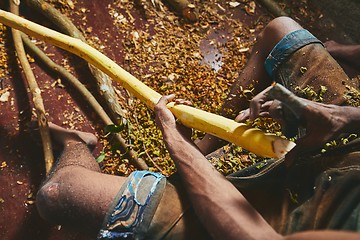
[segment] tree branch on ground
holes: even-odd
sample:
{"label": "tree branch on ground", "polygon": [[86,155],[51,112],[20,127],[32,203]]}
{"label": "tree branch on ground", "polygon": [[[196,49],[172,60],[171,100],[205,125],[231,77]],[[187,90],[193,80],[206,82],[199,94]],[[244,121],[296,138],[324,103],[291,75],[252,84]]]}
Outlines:
{"label": "tree branch on ground", "polygon": [[274,17],[287,16],[288,16],[280,7],[275,1],[271,0],[258,0],[263,7],[265,7]]}
{"label": "tree branch on ground", "polygon": [[[83,35],[72,22],[69,18],[62,14],[50,4],[42,0],[26,0],[27,5],[35,10],[39,12],[47,18],[54,24],[64,33],[75,38],[79,39],[84,42],[87,42]],[[113,121],[118,124],[124,120],[125,116],[124,112],[118,102],[117,96],[113,88],[112,82],[110,78],[104,73],[94,66],[89,63],[89,67],[97,82],[98,88],[101,96],[105,98],[105,102],[107,106],[110,111],[110,115]]]}
{"label": "tree branch on ground", "polygon": [[[12,34],[15,47],[18,59],[22,68],[31,93],[34,105],[36,110],[39,128],[42,141],[44,155],[46,175],[47,173],[48,175],[53,165],[54,160],[50,135],[49,129],[42,97],[41,96],[41,91],[38,86],[36,79],[32,71],[26,55],[21,37],[20,31],[12,28]],[[19,1],[10,0],[10,11],[15,14],[19,15]]]}
{"label": "tree branch on ground", "polygon": [[[108,115],[102,107],[91,93],[75,76],[70,73],[63,67],[59,65],[54,62],[41,50],[33,43],[31,41],[27,35],[23,33],[21,33],[22,40],[32,54],[33,54],[42,62],[49,68],[54,71],[63,78],[67,80],[70,84],[78,90],[86,100],[93,108],[105,125],[111,125],[115,124]],[[116,139],[119,143],[123,151],[127,152],[129,159],[130,163],[134,165],[137,169],[148,169],[148,167],[144,161],[138,158],[136,152],[130,148],[127,144],[125,140],[120,133],[114,133]]]}

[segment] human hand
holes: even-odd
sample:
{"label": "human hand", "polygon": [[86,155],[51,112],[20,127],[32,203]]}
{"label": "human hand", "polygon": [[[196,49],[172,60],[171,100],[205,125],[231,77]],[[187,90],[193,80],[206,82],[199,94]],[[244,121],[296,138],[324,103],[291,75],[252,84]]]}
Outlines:
{"label": "human hand", "polygon": [[166,106],[167,104],[175,98],[175,94],[171,94],[171,95],[161,97],[157,104],[156,104],[154,108],[155,116],[156,123],[162,132],[164,132],[164,129],[168,128],[172,129],[176,128],[176,121],[174,116],[171,112]]}
{"label": "human hand", "polygon": [[[299,124],[306,129],[305,135],[296,141],[296,146],[286,155],[285,159],[287,165],[291,165],[296,156],[318,149],[324,146],[324,144],[338,137],[344,132],[348,123],[347,115],[342,106],[330,105],[309,101],[296,96],[287,90],[282,94],[278,92],[274,93],[274,86],[271,86],[253,98],[250,104],[250,108],[239,114],[236,120],[243,121],[246,119],[254,119],[259,116],[267,116],[274,117],[278,119],[282,119],[280,122],[287,124],[288,120],[284,116],[284,112],[291,112],[292,118],[296,118]],[[284,91],[282,86],[280,91]]]}
{"label": "human hand", "polygon": [[192,130],[188,128],[181,124],[177,123],[175,118],[171,111],[166,106],[169,102],[174,101],[176,105],[177,104],[182,104],[191,106],[192,104],[191,102],[183,99],[175,99],[175,94],[171,94],[171,95],[161,97],[159,101],[155,107],[154,106],[154,110],[156,118],[155,118],[157,126],[159,127],[163,134],[167,131],[172,130],[177,130],[185,137],[189,139],[191,138]]}
{"label": "human hand", "polygon": [[297,144],[286,156],[287,165],[291,165],[295,158],[299,154],[311,152],[311,151],[321,149],[328,142],[337,138],[346,133],[346,129],[348,124],[348,119],[343,107],[335,105],[330,105],[314,102],[308,100],[302,99],[308,102],[301,115],[300,122],[304,127],[306,131],[305,135],[297,140],[296,143]]}
{"label": "human hand", "polygon": [[245,110],[241,111],[235,119],[235,121],[240,122],[244,122],[249,119],[253,121],[258,117],[270,117],[272,118],[282,125],[284,135],[288,137],[294,137],[298,133],[298,129],[299,125],[298,120],[294,114],[289,111],[284,111],[283,105],[280,101],[271,99],[268,94],[272,86],[270,86],[260,93],[254,97],[250,103],[250,108]]}

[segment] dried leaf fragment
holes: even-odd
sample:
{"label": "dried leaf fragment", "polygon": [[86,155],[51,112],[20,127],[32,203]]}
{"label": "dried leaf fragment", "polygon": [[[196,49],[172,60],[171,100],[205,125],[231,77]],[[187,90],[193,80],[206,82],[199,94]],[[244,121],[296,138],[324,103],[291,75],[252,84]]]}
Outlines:
{"label": "dried leaf fragment", "polygon": [[75,7],[73,2],[71,1],[73,0],[67,0],[67,2],[66,2],[68,6],[72,9],[74,9],[74,7]]}
{"label": "dried leaf fragment", "polygon": [[10,95],[10,93],[11,92],[7,91],[3,93],[2,93],[0,97],[0,102],[7,102]]}
{"label": "dried leaf fragment", "polygon": [[3,161],[0,166],[1,170],[2,169],[6,167],[7,167],[7,163],[4,161]]}
{"label": "dried leaf fragment", "polygon": [[229,2],[230,7],[233,8],[234,8],[240,5],[240,3],[238,2]]}
{"label": "dried leaf fragment", "polygon": [[249,2],[245,7],[244,6],[246,12],[250,15],[253,15],[255,12],[256,5],[254,1]]}
{"label": "dried leaf fragment", "polygon": [[238,50],[240,53],[248,52],[249,50],[249,48],[242,48]]}

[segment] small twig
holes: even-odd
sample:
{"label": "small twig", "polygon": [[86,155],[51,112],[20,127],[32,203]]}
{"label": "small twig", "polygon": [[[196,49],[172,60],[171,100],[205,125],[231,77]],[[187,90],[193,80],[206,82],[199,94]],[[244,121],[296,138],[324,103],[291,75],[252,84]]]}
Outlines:
{"label": "small twig", "polygon": [[[15,47],[18,58],[24,73],[31,92],[33,98],[33,102],[36,110],[41,138],[42,139],[45,162],[46,175],[49,173],[53,165],[54,160],[50,135],[48,124],[41,94],[41,90],[39,88],[34,75],[31,69],[31,67],[27,59],[23,44],[19,30],[12,29],[12,34]],[[10,9],[13,14],[19,15],[19,1],[10,0]]]}
{"label": "small twig", "polygon": [[168,174],[156,163],[148,153],[145,147],[144,142],[143,145],[145,153],[150,160],[153,164],[160,172],[162,174],[165,176],[168,176]]}
{"label": "small twig", "polygon": [[[61,66],[52,61],[49,57],[34,44],[31,41],[26,34],[22,33],[21,36],[23,41],[30,51],[35,55],[48,67],[59,74],[59,75],[65,79],[82,94],[87,101],[93,108],[102,120],[106,125],[110,125],[114,124],[113,122],[95,98],[87,88],[83,86],[83,84],[74,76]],[[144,161],[138,159],[136,152],[129,147],[126,142],[119,133],[115,133],[115,137],[120,144],[123,151],[126,151],[130,158],[131,163],[135,165],[139,169],[148,169],[148,167]]]}

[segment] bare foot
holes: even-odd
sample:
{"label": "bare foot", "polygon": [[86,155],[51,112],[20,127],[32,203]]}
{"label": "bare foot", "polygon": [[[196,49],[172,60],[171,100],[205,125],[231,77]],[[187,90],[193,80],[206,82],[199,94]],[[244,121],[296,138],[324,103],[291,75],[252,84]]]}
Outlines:
{"label": "bare foot", "polygon": [[[328,41],[324,43],[325,47],[331,55],[335,58],[342,57],[342,53],[346,52],[346,45],[340,44],[335,41],[331,40]],[[345,52],[344,50],[345,48]]]}
{"label": "bare foot", "polygon": [[71,143],[77,143],[81,142],[86,144],[88,147],[93,148],[97,143],[97,139],[95,135],[91,133],[78,131],[76,130],[71,130],[63,128],[55,124],[49,122],[49,127],[52,137],[54,141],[62,146],[64,146]]}
{"label": "bare foot", "polygon": [[338,43],[332,40],[325,42],[324,44],[329,53],[336,59],[344,60],[345,61],[351,65],[355,67],[359,67],[360,65],[360,45],[347,45]]}

